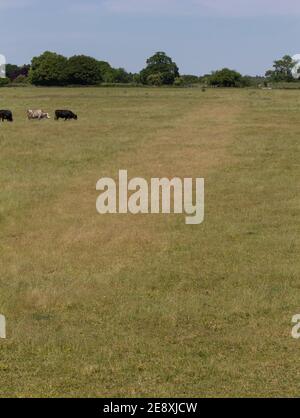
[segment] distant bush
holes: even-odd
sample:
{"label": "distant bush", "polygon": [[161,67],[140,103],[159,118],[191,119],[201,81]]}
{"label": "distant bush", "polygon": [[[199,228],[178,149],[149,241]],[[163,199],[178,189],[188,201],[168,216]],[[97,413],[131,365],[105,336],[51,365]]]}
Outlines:
{"label": "distant bush", "polygon": [[189,85],[198,84],[200,81],[200,77],[193,75],[181,75],[181,77],[180,77],[182,80],[184,85]]}
{"label": "distant bush", "polygon": [[83,55],[78,56],[74,56],[67,60],[66,65],[65,72],[65,76],[67,84],[92,85],[99,84],[103,79],[101,72],[100,62],[91,57]]}
{"label": "distant bush", "polygon": [[208,82],[211,86],[222,87],[240,87],[242,84],[242,80],[243,78],[241,74],[234,70],[229,69],[227,68],[223,68],[222,70],[216,71],[211,74],[208,78]]}
{"label": "distant bush", "polygon": [[163,83],[163,75],[160,73],[154,73],[156,74],[151,74],[147,77],[146,81],[148,85],[159,86],[161,86]]}
{"label": "distant bush", "polygon": [[177,66],[175,62],[173,62],[171,58],[167,56],[165,52],[158,52],[148,59],[146,63],[147,65],[140,73],[140,79],[143,84],[160,85],[172,85],[177,77],[179,77],[179,71]]}
{"label": "distant bush", "polygon": [[177,87],[183,86],[185,85],[185,81],[184,81],[183,77],[176,77],[174,81],[174,86],[179,86]]}
{"label": "distant bush", "polygon": [[294,63],[292,56],[286,55],[279,60],[274,61],[273,68],[273,70],[268,70],[266,73],[266,77],[272,82],[293,82],[294,80],[293,76],[292,75],[292,71],[295,65],[295,61]]}
{"label": "distant bush", "polygon": [[9,81],[14,81],[21,75],[27,77],[29,73],[30,69],[30,65],[26,65],[20,66],[11,64],[7,64],[6,67],[6,76],[11,80]]}
{"label": "distant bush", "polygon": [[240,81],[240,87],[253,87],[254,85],[254,84],[253,80],[251,76],[243,76]]}
{"label": "distant bush", "polygon": [[67,64],[68,59],[63,56],[49,51],[45,51],[41,56],[32,58],[32,63],[29,75],[30,82],[35,85],[54,86],[65,85],[67,82],[67,76],[66,72]]}
{"label": "distant bush", "polygon": [[232,69],[226,68],[201,76],[190,74],[180,75],[177,64],[164,52],[157,52],[147,59],[145,68],[138,73],[131,73],[122,68],[113,68],[107,61],[100,61],[92,57],[81,55],[77,55],[69,58],[53,52],[47,51],[39,56],[33,58],[31,65],[20,66],[12,64],[6,64],[6,76],[8,80],[0,82],[0,86],[7,85],[10,80],[11,85],[20,85],[28,83],[39,86],[84,86],[105,84],[114,86],[126,84],[130,85],[192,87],[239,87],[256,88],[273,86],[280,88],[287,88],[286,83],[291,83],[291,88],[299,88],[296,83],[300,83],[300,76],[298,81],[294,81],[296,63],[290,55],[285,55],[281,59],[274,61],[273,69],[267,71],[265,76],[244,76]]}
{"label": "distant bush", "polygon": [[[78,55],[67,58],[61,55],[47,51],[41,55],[32,59],[32,63],[29,75],[29,80],[33,85],[50,86],[85,85],[97,85],[101,83],[130,83],[135,81],[134,75],[127,72],[122,68],[112,68],[109,63],[104,61],[99,61],[95,58],[83,55]],[[16,66],[11,66],[11,72],[16,73]]]}
{"label": "distant bush", "polygon": [[24,75],[20,74],[20,75],[12,81],[17,84],[22,84],[29,83],[29,78]]}
{"label": "distant bush", "polygon": [[247,80],[246,84],[250,84],[251,85],[246,85],[246,87],[255,87],[257,88],[262,86],[262,85],[266,87],[268,86],[268,81],[265,77],[261,76],[244,76],[243,78]]}
{"label": "distant bush", "polygon": [[4,87],[7,86],[10,82],[9,78],[0,78],[0,87]]}
{"label": "distant bush", "polygon": [[110,67],[110,69],[105,72],[103,76],[104,81],[107,83],[129,83],[133,82],[133,75],[122,68],[114,68]]}

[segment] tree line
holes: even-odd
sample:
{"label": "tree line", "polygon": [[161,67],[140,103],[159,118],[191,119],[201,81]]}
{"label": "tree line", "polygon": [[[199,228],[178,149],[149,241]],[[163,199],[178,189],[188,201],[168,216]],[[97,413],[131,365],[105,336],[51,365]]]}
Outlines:
{"label": "tree line", "polygon": [[76,55],[69,58],[53,52],[47,51],[39,56],[33,58],[30,65],[19,66],[7,63],[6,70],[6,79],[0,79],[0,87],[12,83],[28,83],[38,86],[96,85],[105,84],[128,84],[160,86],[167,85],[182,86],[200,83],[205,86],[222,87],[248,87],[263,84],[268,85],[269,82],[294,81],[292,70],[295,64],[290,56],[286,55],[280,60],[274,61],[273,69],[267,71],[264,77],[258,77],[245,76],[234,70],[226,68],[202,76],[190,75],[180,75],[178,65],[164,52],[158,52],[147,59],[145,67],[138,73],[131,73],[122,68],[113,68],[107,61],[100,61],[92,57],[84,55]]}

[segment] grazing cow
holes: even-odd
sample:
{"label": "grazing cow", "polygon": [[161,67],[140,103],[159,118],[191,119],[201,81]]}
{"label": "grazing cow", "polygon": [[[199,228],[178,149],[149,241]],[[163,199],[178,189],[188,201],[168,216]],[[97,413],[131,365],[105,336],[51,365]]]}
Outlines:
{"label": "grazing cow", "polygon": [[56,110],[55,113],[55,120],[59,120],[61,118],[65,120],[65,121],[68,120],[73,119],[77,120],[78,119],[77,115],[72,112],[73,111],[67,110]]}
{"label": "grazing cow", "polygon": [[3,123],[5,119],[6,120],[10,122],[13,122],[13,116],[11,111],[9,110],[0,110],[0,121],[1,119]]}
{"label": "grazing cow", "polygon": [[50,119],[50,117],[49,113],[47,113],[40,109],[36,110],[32,110],[31,109],[27,110],[27,116],[29,120],[36,119],[40,120],[45,119]]}

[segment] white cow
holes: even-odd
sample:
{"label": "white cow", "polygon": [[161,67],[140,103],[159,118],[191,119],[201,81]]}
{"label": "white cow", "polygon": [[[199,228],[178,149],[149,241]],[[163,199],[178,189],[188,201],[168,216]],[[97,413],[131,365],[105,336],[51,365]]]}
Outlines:
{"label": "white cow", "polygon": [[31,109],[27,110],[27,116],[29,120],[36,119],[40,120],[45,119],[50,119],[50,117],[49,113],[47,113],[40,109],[36,110],[32,110]]}

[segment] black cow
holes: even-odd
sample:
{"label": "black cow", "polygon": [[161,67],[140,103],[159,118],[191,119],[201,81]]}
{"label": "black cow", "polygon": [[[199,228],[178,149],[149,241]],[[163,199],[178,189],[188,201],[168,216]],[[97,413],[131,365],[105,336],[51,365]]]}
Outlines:
{"label": "black cow", "polygon": [[73,111],[67,110],[56,110],[55,113],[55,120],[59,120],[61,118],[65,120],[65,121],[68,120],[73,119],[77,120],[78,119],[77,115],[72,112]]}
{"label": "black cow", "polygon": [[9,110],[0,110],[0,121],[1,119],[3,123],[5,119],[6,120],[12,122],[13,122],[13,116],[11,111]]}

